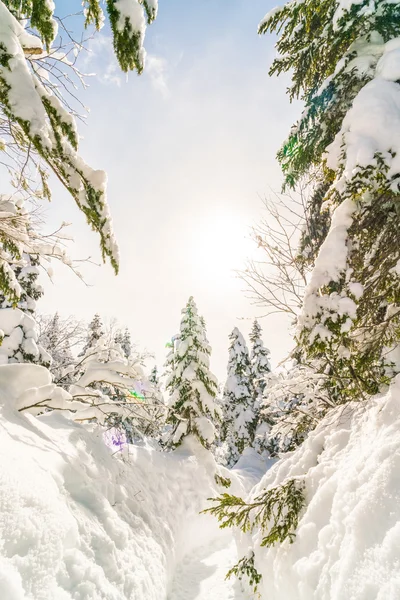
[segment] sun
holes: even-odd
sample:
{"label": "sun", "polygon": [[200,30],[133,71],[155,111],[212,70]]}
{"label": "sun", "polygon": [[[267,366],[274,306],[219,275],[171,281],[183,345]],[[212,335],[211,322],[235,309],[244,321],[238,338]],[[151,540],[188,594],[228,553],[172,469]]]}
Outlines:
{"label": "sun", "polygon": [[234,275],[234,271],[243,267],[253,248],[253,243],[250,237],[250,227],[243,216],[232,212],[216,211],[197,221],[193,227],[189,248],[189,260],[194,269],[200,274],[223,280]]}

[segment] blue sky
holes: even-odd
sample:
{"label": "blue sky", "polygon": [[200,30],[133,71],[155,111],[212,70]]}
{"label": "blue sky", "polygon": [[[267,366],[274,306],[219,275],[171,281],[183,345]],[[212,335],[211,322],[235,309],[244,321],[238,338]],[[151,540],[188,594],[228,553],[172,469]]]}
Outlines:
{"label": "blue sky", "polygon": [[[263,312],[253,306],[242,291],[244,286],[234,273],[253,252],[248,230],[263,214],[261,198],[280,188],[280,171],[275,159],[276,151],[301,110],[299,104],[291,105],[285,93],[288,79],[268,78],[268,69],[275,53],[273,36],[257,36],[257,24],[273,4],[258,0],[205,0],[189,3],[182,0],[160,0],[159,15],[146,33],[147,67],[142,77],[131,73],[127,79],[118,70],[113,57],[107,27],[92,43],[90,57],[83,58],[82,69],[98,74],[90,79],[90,87],[79,95],[90,109],[86,126],[81,127],[81,154],[90,165],[107,170],[109,179],[109,200],[121,253],[121,274],[116,278],[109,267],[86,266],[83,270],[90,287],[84,286],[64,269],[56,269],[54,284],[46,283],[41,309],[89,318],[97,311],[106,318],[115,317],[130,328],[139,345],[155,352],[158,364],[164,361],[166,343],[178,329],[181,309],[192,294],[206,320],[213,352],[212,365],[218,377],[224,377],[229,333],[235,325],[247,333],[253,317]],[[46,212],[49,223],[56,225],[61,219],[73,222],[71,229],[76,242],[72,252],[76,258],[90,255],[99,262],[98,242],[65,192],[56,185],[53,202]],[[291,346],[286,320],[274,317],[262,321],[265,341],[271,350],[275,364],[287,354]],[[73,3],[62,2],[60,11]]]}

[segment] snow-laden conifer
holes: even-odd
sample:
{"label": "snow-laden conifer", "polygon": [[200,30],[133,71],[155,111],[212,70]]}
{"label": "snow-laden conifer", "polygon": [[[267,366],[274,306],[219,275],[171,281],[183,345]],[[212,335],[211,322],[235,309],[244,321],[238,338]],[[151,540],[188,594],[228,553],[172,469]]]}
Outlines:
{"label": "snow-laden conifer", "polygon": [[290,2],[268,14],[260,26],[260,32],[279,30],[278,55],[271,68],[272,74],[290,70],[292,81],[290,96],[304,99],[305,110],[278,154],[288,185],[296,185],[303,176],[312,181],[312,192],[307,209],[307,225],[301,242],[300,255],[305,263],[313,266],[298,324],[297,337],[299,344],[298,358],[316,368],[324,377],[332,399],[337,403],[364,398],[379,391],[400,370],[391,352],[400,342],[400,246],[399,242],[400,152],[400,65],[397,39],[400,34],[400,1],[376,0],[369,4],[365,2],[322,2],[318,0],[305,0],[299,3]]}
{"label": "snow-laden conifer", "polygon": [[146,397],[149,414],[151,418],[146,429],[146,434],[160,442],[167,415],[167,408],[161,388],[161,384],[159,379],[157,366],[154,366],[150,373],[148,380],[149,384],[146,393]]}
{"label": "snow-laden conifer", "polygon": [[91,348],[94,348],[98,342],[105,334],[103,324],[100,316],[97,312],[88,326],[86,341],[81,354],[83,356],[89,352]]}
{"label": "snow-laden conifer", "polygon": [[122,337],[121,346],[123,350],[124,354],[127,359],[131,356],[132,352],[132,346],[131,335],[128,329],[129,328],[125,328],[124,333]]}
{"label": "snow-laden conifer", "polygon": [[[108,258],[118,272],[119,257],[107,202],[107,177],[106,172],[89,167],[79,154],[79,138],[76,120],[76,109],[71,106],[71,96],[84,106],[76,94],[78,83],[84,83],[84,77],[71,57],[84,48],[83,40],[75,41],[70,27],[66,25],[59,10],[55,18],[56,2],[44,0],[21,1],[16,0],[2,0],[0,6],[0,150],[3,155],[1,165],[10,176],[13,187],[17,184],[24,192],[26,197],[50,198],[51,190],[48,180],[49,171],[53,172],[84,214],[91,228],[99,234],[103,259]],[[145,54],[143,46],[146,24],[153,21],[157,13],[157,0],[108,0],[105,4],[110,22],[115,53],[123,72],[135,69],[140,73],[143,69]],[[94,26],[97,31],[102,27],[105,19],[100,0],[85,0],[82,27]],[[57,37],[59,24],[62,34]]]}
{"label": "snow-laden conifer", "polygon": [[171,427],[167,443],[169,447],[175,448],[180,445],[185,437],[191,435],[197,438],[204,447],[209,448],[215,437],[215,422],[219,417],[219,413],[215,399],[217,387],[217,381],[209,368],[209,357],[211,353],[211,348],[207,342],[203,320],[199,315],[194,301],[191,297],[182,312],[182,316],[179,335],[173,339],[173,346],[168,356],[167,364],[171,371],[167,383],[167,389],[170,393],[167,422]]}
{"label": "snow-laden conifer", "polygon": [[268,348],[266,348],[262,339],[262,330],[260,325],[255,318],[250,335],[251,347],[250,362],[251,382],[254,400],[255,408],[259,407],[267,382],[267,376],[271,371],[270,356],[270,352]]}
{"label": "snow-laden conifer", "polygon": [[263,403],[265,391],[268,383],[268,378],[271,372],[270,357],[270,350],[266,348],[262,339],[262,330],[260,325],[255,318],[250,335],[251,347],[251,353],[250,357],[251,365],[251,386],[253,397],[253,404],[255,416],[257,422],[254,440],[254,447],[261,455],[267,448],[268,434],[273,422],[271,418],[267,418],[265,412],[261,413],[260,408]]}
{"label": "snow-laden conifer", "polygon": [[251,384],[251,367],[248,348],[243,336],[238,328],[234,328],[229,337],[231,341],[229,349],[229,357],[227,371],[227,378],[224,389],[222,402],[223,418],[221,430],[221,439],[226,443],[227,455],[226,459],[229,466],[234,466],[245,448],[252,445],[254,438],[256,422],[256,417],[254,409],[254,401]]}

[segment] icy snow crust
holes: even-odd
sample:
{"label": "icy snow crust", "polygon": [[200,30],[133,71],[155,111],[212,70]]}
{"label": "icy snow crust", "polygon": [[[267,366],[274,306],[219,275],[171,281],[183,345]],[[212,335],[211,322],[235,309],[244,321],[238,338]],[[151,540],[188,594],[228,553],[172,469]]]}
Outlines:
{"label": "icy snow crust", "polygon": [[[18,381],[12,386],[5,370],[16,365],[6,365],[0,375],[0,599],[8,600],[164,600],[172,586],[176,566],[186,557],[214,538],[219,546],[227,536],[218,528],[215,518],[198,514],[207,504],[206,498],[221,493],[214,480],[216,465],[211,455],[189,439],[180,450],[172,453],[161,453],[146,447],[131,446],[124,460],[112,455],[104,443],[100,428],[91,432],[68,418],[68,413],[55,411],[39,418],[17,412],[13,396],[20,393]],[[44,368],[29,365],[27,376],[20,374],[25,386],[44,385]],[[241,495],[246,493],[243,478],[219,467],[218,473],[232,479],[232,492]]]}
{"label": "icy snow crust", "polygon": [[398,376],[387,395],[375,398],[367,404],[359,404],[340,408],[317,428],[297,451],[277,463],[251,492],[252,498],[266,488],[275,486],[291,478],[305,479],[306,489],[306,504],[293,545],[288,543],[272,548],[261,548],[262,533],[258,531],[251,535],[241,536],[239,556],[246,555],[251,545],[255,553],[255,566],[262,575],[260,590],[262,600],[398,600],[400,596],[400,376]]}

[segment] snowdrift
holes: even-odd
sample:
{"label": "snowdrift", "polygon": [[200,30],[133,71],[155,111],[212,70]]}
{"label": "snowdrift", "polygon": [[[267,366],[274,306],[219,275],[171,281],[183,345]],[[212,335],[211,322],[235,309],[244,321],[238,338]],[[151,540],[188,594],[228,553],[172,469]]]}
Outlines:
{"label": "snowdrift", "polygon": [[[166,598],[177,563],[188,553],[212,536],[222,535],[212,517],[197,514],[207,505],[206,498],[221,493],[214,479],[216,465],[211,455],[200,448],[187,446],[179,452],[161,453],[147,447],[129,446],[129,455],[123,460],[114,457],[103,441],[102,432],[98,429],[91,432],[81,425],[70,420],[64,412],[55,411],[38,418],[18,412],[15,407],[23,386],[35,384],[35,371],[40,384],[43,373],[41,367],[27,366],[27,379],[20,368],[20,382],[7,376],[7,366],[2,366],[0,382],[0,600],[162,600]],[[233,476],[233,493],[246,493],[239,477]],[[223,477],[229,475],[228,471],[219,469]]]}
{"label": "snowdrift", "polygon": [[255,553],[255,568],[263,575],[259,590],[263,599],[276,600],[398,600],[400,596],[400,376],[398,376],[386,395],[376,397],[367,404],[359,404],[340,408],[317,428],[299,449],[273,466],[251,493],[251,497],[258,495],[263,489],[275,486],[293,477],[305,479],[306,502],[294,543],[287,541],[279,547],[260,548],[261,531],[239,536],[239,556],[244,556],[252,548]]}

